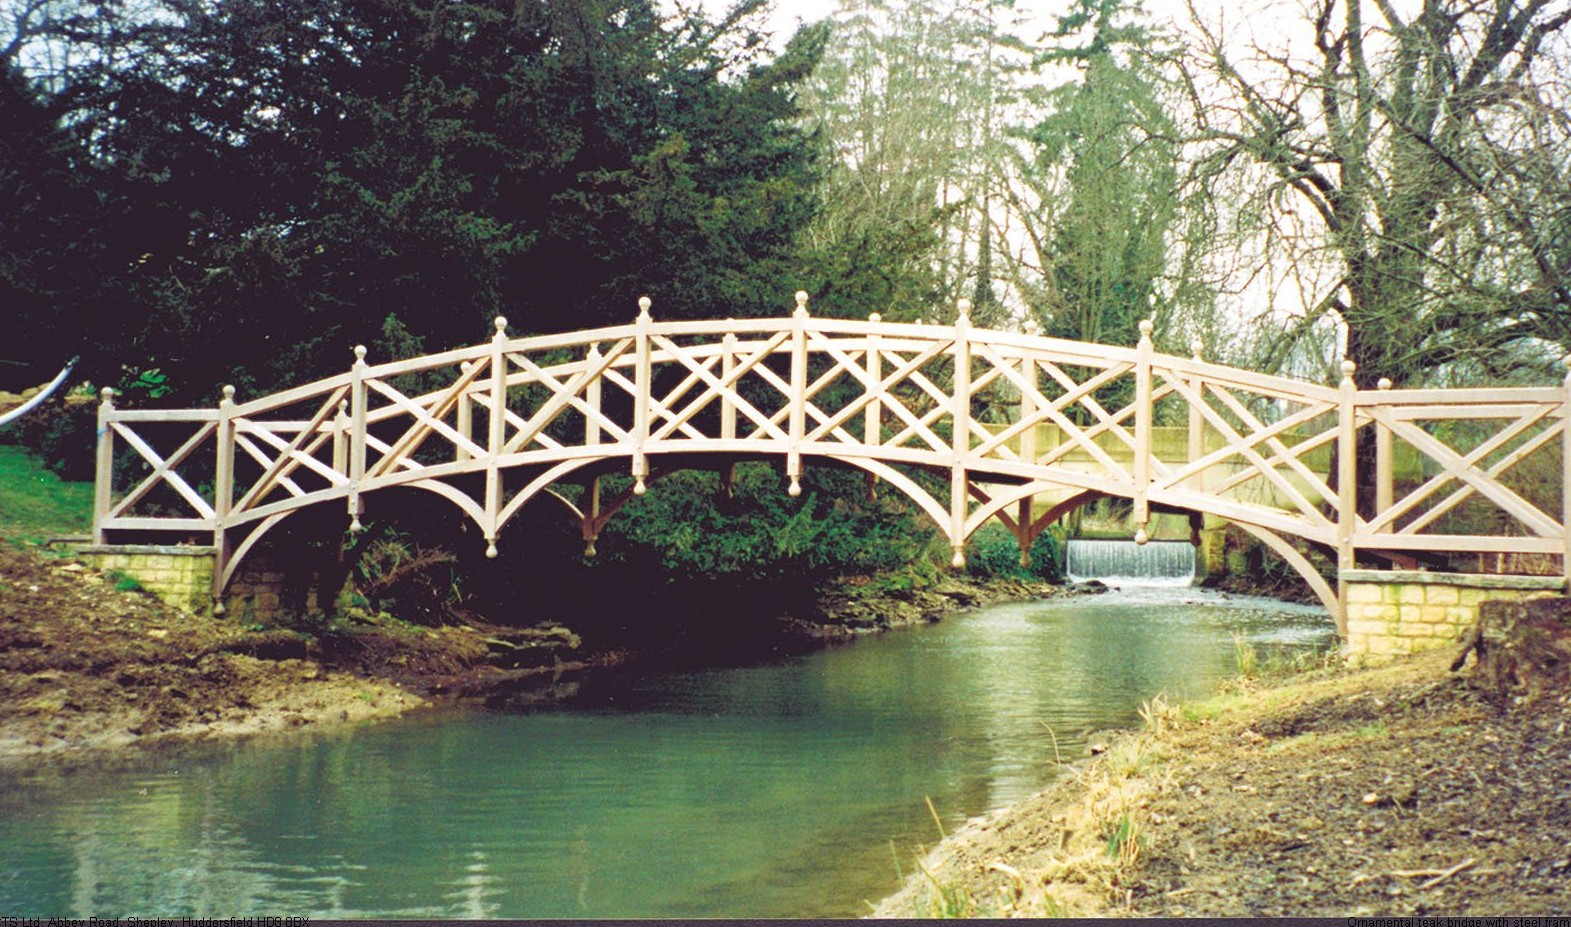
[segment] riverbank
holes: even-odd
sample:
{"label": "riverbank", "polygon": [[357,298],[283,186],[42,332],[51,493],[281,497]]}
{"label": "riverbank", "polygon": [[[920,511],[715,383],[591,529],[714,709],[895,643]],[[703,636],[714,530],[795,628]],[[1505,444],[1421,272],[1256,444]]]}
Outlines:
{"label": "riverbank", "polygon": [[[436,704],[514,704],[543,701],[571,693],[582,673],[648,666],[673,655],[670,650],[585,649],[572,629],[554,624],[525,627],[478,626],[426,628],[380,615],[302,629],[271,628],[200,617],[164,606],[126,577],[101,574],[63,556],[0,541],[0,762],[165,742],[223,737],[389,718]],[[980,581],[954,576],[924,587],[896,578],[859,578],[826,587],[811,606],[775,621],[769,646],[789,651],[813,648],[995,602],[1053,594],[1054,589],[1010,580]]]}
{"label": "riverbank", "polygon": [[1099,754],[1070,768],[1055,786],[1016,806],[973,821],[928,854],[902,891],[878,905],[876,916],[1063,916],[1174,917],[1565,914],[1571,882],[1571,856],[1563,840],[1571,825],[1566,759],[1571,753],[1571,696],[1563,691],[1527,702],[1474,687],[1466,671],[1451,674],[1449,649],[1376,669],[1327,668],[1275,681],[1244,680],[1210,701],[1188,706],[1147,705],[1145,729],[1112,736]]}

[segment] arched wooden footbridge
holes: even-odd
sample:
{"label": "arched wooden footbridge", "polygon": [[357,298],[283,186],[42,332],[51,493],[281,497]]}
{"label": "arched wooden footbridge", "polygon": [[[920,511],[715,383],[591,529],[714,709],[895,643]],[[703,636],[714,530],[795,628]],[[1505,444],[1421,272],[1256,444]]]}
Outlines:
{"label": "arched wooden footbridge", "polygon": [[[356,529],[366,495],[394,487],[417,487],[449,499],[479,527],[492,552],[505,524],[535,497],[554,497],[569,508],[590,544],[626,497],[601,500],[599,476],[626,467],[639,494],[658,474],[685,467],[725,468],[741,459],[780,459],[795,495],[805,465],[857,467],[907,495],[942,531],[961,566],[967,539],[989,518],[1003,519],[1023,545],[1068,510],[1101,496],[1129,499],[1141,535],[1153,509],[1220,517],[1257,536],[1296,568],[1341,622],[1340,594],[1289,539],[1320,546],[1346,571],[1366,552],[1398,561],[1430,552],[1549,558],[1563,571],[1570,503],[1564,490],[1571,382],[1560,388],[1360,390],[1348,365],[1336,387],[1254,372],[1154,351],[1148,322],[1136,348],[1079,343],[972,327],[963,302],[952,325],[812,318],[800,293],[789,318],[656,322],[646,298],[632,324],[564,334],[510,339],[500,317],[490,343],[392,363],[370,364],[361,346],[348,373],[241,403],[228,387],[216,409],[121,409],[107,389],[100,409],[95,541],[210,538],[218,553],[213,595],[220,595],[249,551],[273,526],[310,505],[344,504]],[[1185,426],[1185,447],[1177,455],[1156,453],[1154,438],[1162,426]],[[1358,454],[1374,455],[1373,500],[1357,498]],[[119,443],[134,449],[138,465],[116,464]],[[1035,497],[1055,500],[1044,513]]]}

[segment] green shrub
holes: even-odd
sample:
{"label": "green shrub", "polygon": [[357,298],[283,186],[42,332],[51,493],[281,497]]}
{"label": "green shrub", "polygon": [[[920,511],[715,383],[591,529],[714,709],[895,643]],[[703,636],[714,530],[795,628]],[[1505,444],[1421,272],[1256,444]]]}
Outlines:
{"label": "green shrub", "polygon": [[971,575],[983,578],[1006,578],[1056,581],[1059,576],[1060,545],[1053,533],[1045,531],[1032,543],[1030,567],[1020,565],[1020,551],[1016,539],[1001,523],[989,522],[978,529],[969,542],[967,553],[967,568]]}

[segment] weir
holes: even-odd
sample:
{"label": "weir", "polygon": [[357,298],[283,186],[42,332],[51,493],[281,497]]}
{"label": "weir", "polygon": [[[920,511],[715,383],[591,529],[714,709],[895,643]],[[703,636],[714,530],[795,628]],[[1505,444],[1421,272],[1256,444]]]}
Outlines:
{"label": "weir", "polygon": [[1128,539],[1077,539],[1067,542],[1065,574],[1074,582],[1100,581],[1112,585],[1169,586],[1187,586],[1193,583],[1196,573],[1196,552],[1194,546],[1184,541],[1152,541],[1141,545]]}

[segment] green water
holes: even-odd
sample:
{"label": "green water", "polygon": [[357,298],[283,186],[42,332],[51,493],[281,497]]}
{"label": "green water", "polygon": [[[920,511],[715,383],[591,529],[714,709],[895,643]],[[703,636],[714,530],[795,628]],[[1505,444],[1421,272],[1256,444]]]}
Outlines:
{"label": "green water", "polygon": [[897,887],[897,874],[937,832],[924,800],[930,797],[947,827],[1030,794],[1056,776],[1051,726],[1065,760],[1084,754],[1088,729],[1130,724],[1144,698],[1199,695],[1235,671],[1234,632],[1267,649],[1324,647],[1333,631],[1323,611],[1165,589],[1051,603],[1008,605],[782,662],[596,682],[567,705],[530,713],[429,716],[351,730],[188,748],[107,770],[0,775],[0,914],[76,916],[552,917],[853,916]]}

